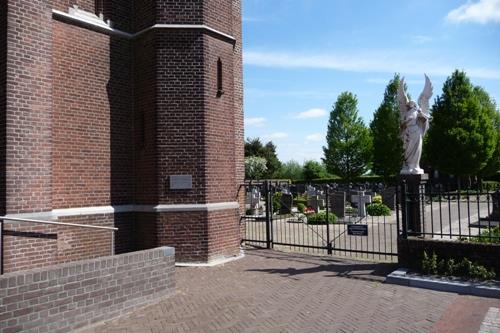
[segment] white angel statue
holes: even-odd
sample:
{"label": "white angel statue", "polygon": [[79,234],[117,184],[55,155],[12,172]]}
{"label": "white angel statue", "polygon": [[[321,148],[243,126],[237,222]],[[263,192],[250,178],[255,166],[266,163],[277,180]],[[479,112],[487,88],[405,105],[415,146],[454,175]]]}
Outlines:
{"label": "white angel statue", "polygon": [[398,97],[400,109],[400,134],[403,141],[404,153],[404,160],[403,167],[400,174],[423,174],[424,170],[420,168],[419,164],[422,152],[423,137],[428,129],[430,117],[429,112],[429,100],[433,93],[433,88],[429,78],[424,73],[425,79],[425,86],[418,100],[418,105],[413,101],[409,100],[404,90],[404,77],[400,82],[398,89]]}

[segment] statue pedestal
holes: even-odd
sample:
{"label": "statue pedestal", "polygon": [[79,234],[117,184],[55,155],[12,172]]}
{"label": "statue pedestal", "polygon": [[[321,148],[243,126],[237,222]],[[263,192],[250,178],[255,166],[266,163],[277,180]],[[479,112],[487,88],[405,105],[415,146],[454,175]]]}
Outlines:
{"label": "statue pedestal", "polygon": [[400,175],[400,181],[402,189],[401,199],[402,205],[403,234],[410,236],[422,236],[422,232],[424,232],[423,225],[424,202],[425,186],[429,178],[427,173],[414,175],[406,174]]}

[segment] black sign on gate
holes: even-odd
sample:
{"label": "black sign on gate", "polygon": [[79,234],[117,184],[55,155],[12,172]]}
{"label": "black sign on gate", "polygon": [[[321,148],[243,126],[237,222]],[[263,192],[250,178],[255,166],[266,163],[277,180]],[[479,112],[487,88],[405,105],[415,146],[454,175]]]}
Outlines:
{"label": "black sign on gate", "polygon": [[347,227],[348,235],[357,236],[368,236],[368,225],[366,224],[348,224]]}

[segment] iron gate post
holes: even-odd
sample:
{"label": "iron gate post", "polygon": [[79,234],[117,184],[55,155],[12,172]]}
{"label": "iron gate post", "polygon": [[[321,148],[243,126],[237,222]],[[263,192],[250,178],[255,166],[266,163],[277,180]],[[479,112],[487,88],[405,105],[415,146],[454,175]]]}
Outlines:
{"label": "iron gate post", "polygon": [[327,254],[331,255],[332,253],[332,247],[330,239],[330,231],[329,224],[330,226],[329,219],[329,187],[330,186],[326,185],[326,192],[325,196],[326,206],[326,218],[327,238]]}
{"label": "iron gate post", "polygon": [[272,194],[271,187],[269,181],[265,181],[264,186],[265,195],[266,201],[266,248],[271,250],[272,246],[272,238],[271,233],[272,227],[271,229],[272,221],[272,214],[273,210],[272,203]]}
{"label": "iron gate post", "polygon": [[0,275],[4,274],[3,273],[3,233],[4,221],[2,220],[0,220]]}

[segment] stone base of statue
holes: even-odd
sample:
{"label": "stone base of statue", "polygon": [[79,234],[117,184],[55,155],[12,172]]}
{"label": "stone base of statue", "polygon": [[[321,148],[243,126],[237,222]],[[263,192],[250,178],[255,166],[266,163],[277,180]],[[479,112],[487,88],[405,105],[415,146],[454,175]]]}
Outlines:
{"label": "stone base of statue", "polygon": [[421,174],[401,174],[400,176],[401,190],[402,188],[401,195],[402,219],[403,234],[410,236],[423,236],[423,215],[422,217],[425,189],[425,185],[429,178],[428,174],[425,173]]}

